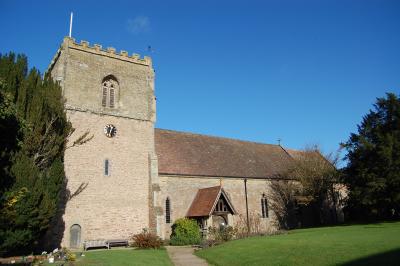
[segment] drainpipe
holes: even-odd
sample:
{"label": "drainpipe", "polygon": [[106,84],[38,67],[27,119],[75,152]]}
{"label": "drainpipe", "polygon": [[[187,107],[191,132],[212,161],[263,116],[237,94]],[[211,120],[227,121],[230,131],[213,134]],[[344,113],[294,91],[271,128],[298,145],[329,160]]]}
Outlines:
{"label": "drainpipe", "polygon": [[248,234],[250,234],[250,228],[249,219],[248,204],[247,186],[247,178],[244,178],[245,195],[246,208],[246,212],[247,224]]}

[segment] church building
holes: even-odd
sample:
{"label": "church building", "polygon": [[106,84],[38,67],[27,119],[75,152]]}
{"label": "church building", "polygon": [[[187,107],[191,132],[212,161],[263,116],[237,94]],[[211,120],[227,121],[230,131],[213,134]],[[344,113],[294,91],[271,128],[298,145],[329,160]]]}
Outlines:
{"label": "church building", "polygon": [[211,226],[230,225],[234,226],[250,216],[259,218],[259,231],[273,231],[276,225],[273,212],[269,209],[268,198],[271,180],[279,173],[287,169],[294,160],[296,151],[286,149],[279,145],[264,144],[155,128],[156,117],[155,74],[150,57],[141,58],[138,54],[129,55],[126,51],[117,52],[114,48],[103,49],[101,45],[90,45],[85,40],[77,44],[74,39],[66,37],[54,57],[48,69],[53,79],[59,82],[62,88],[68,117],[75,130],[68,141],[72,143],[87,131],[93,138],[86,143],[67,149],[65,153],[66,192],[67,198],[62,216],[63,228],[61,246],[80,248],[86,240],[107,239],[126,239],[146,228],[165,239],[169,238],[173,221],[183,217],[195,218],[203,230]]}

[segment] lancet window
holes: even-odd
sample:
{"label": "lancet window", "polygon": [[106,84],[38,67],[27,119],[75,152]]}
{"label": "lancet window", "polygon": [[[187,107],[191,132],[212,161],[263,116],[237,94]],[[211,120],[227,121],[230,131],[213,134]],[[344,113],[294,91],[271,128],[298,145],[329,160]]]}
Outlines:
{"label": "lancet window", "polygon": [[267,199],[265,195],[263,195],[261,199],[261,203],[262,215],[263,218],[268,218],[268,204]]}
{"label": "lancet window", "polygon": [[103,79],[102,86],[102,106],[104,107],[115,108],[117,103],[117,98],[119,91],[119,85],[117,80],[114,76],[110,75]]}

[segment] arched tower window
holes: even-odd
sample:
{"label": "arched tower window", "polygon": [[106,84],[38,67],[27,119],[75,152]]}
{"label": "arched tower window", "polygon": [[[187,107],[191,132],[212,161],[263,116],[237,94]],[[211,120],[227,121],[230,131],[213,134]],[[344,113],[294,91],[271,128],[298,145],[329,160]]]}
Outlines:
{"label": "arched tower window", "polygon": [[267,199],[265,195],[266,194],[263,194],[261,200],[262,217],[263,218],[268,218],[268,204]]}
{"label": "arched tower window", "polygon": [[71,226],[70,231],[70,247],[73,248],[79,248],[81,243],[81,226],[77,224],[75,224]]}
{"label": "arched tower window", "polygon": [[117,101],[117,97],[119,93],[119,85],[117,80],[114,76],[110,75],[106,77],[105,77],[102,82],[102,106],[105,107],[114,108],[116,105]]}
{"label": "arched tower window", "polygon": [[168,196],[165,203],[165,216],[166,222],[167,224],[171,223],[171,211],[170,200]]}

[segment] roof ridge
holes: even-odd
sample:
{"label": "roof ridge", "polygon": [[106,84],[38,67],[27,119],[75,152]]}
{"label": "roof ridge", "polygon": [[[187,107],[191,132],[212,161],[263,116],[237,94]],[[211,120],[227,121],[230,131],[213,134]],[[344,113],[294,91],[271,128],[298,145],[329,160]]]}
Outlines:
{"label": "roof ridge", "polygon": [[209,135],[197,133],[182,131],[173,130],[169,129],[155,128],[155,130],[165,131],[174,132],[179,134],[190,135],[205,137],[213,138],[218,139],[222,139],[240,142],[251,143],[260,145],[264,145],[277,147],[281,147],[280,145],[276,144],[265,143],[253,141],[237,139],[233,138],[219,136]]}
{"label": "roof ridge", "polygon": [[288,150],[299,151],[297,150],[290,149],[288,148],[284,148],[283,146],[279,145],[289,157],[293,160],[295,160],[295,159],[288,151]]}

